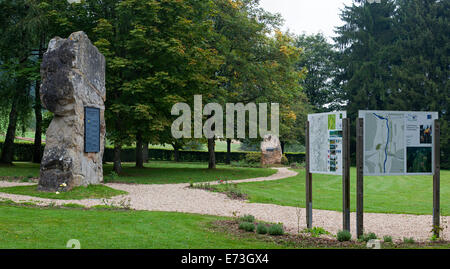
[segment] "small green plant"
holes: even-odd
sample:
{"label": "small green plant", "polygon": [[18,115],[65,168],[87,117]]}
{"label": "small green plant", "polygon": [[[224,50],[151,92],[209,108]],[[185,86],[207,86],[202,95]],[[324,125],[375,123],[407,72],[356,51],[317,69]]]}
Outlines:
{"label": "small green plant", "polygon": [[253,152],[255,153],[247,153],[245,156],[245,160],[247,163],[251,163],[258,164],[262,161],[261,160],[262,153],[258,152]]}
{"label": "small green plant", "polygon": [[268,233],[268,229],[267,225],[260,223],[259,225],[258,223],[256,230],[258,234],[266,234]]}
{"label": "small green plant", "polygon": [[254,223],[248,222],[240,222],[239,225],[239,229],[244,230],[248,232],[254,232],[255,228],[255,227]]}
{"label": "small green plant", "polygon": [[312,237],[320,237],[322,235],[329,235],[330,233],[323,228],[321,227],[314,227],[311,229],[305,229],[304,232],[306,233],[310,233]]}
{"label": "small green plant", "polygon": [[435,234],[433,234],[430,239],[430,241],[433,241],[434,242],[438,240],[439,239],[437,235]]}
{"label": "small green plant", "polygon": [[359,240],[361,242],[369,242],[367,241],[378,239],[378,238],[375,233],[372,232],[372,233],[365,234],[360,237]]}
{"label": "small green plant", "polygon": [[345,230],[340,230],[337,234],[337,239],[339,242],[350,241],[352,237],[351,233],[349,231]]}
{"label": "small green plant", "polygon": [[414,238],[410,237],[411,238],[404,237],[403,240],[404,243],[407,244],[414,244],[415,242]]}
{"label": "small green plant", "polygon": [[390,236],[384,236],[383,239],[384,242],[387,243],[392,243],[393,241],[392,237]]}
{"label": "small green plant", "polygon": [[253,223],[255,221],[255,217],[252,215],[245,215],[241,217],[240,216],[240,221],[244,222],[248,222]]}
{"label": "small green plant", "polygon": [[284,229],[282,224],[280,223],[276,224],[274,224],[270,226],[269,226],[268,230],[268,234],[273,235],[283,235],[284,233]]}
{"label": "small green plant", "polygon": [[284,165],[289,165],[289,161],[285,154],[283,154],[281,160],[281,164]]}

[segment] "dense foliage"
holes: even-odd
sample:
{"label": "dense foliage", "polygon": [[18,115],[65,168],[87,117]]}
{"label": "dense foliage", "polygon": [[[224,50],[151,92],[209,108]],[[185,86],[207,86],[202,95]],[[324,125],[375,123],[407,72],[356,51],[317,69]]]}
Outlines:
{"label": "dense foliage", "polygon": [[[71,32],[83,30],[107,58],[107,92],[106,113],[108,143],[115,146],[115,170],[120,173],[120,154],[123,147],[135,145],[137,149],[135,158],[138,168],[144,161],[144,150],[148,144],[172,144],[178,161],[178,151],[188,144],[208,143],[210,167],[215,168],[214,139],[205,140],[175,139],[171,136],[170,128],[174,118],[170,113],[172,105],[178,102],[185,102],[192,106],[194,94],[202,94],[204,104],[214,102],[223,106],[227,103],[280,103],[280,139],[284,151],[285,145],[300,145],[304,143],[304,125],[307,113],[344,109],[348,110],[350,117],[355,119],[359,109],[439,111],[442,128],[442,163],[450,166],[449,86],[450,2],[434,0],[382,0],[380,4],[357,0],[342,10],[341,15],[344,25],[337,28],[333,44],[321,34],[295,36],[278,30],[282,23],[281,16],[264,11],[257,0],[84,0],[79,3],[53,0],[0,0],[0,134],[6,138],[2,148],[1,162],[10,163],[14,156],[14,138],[17,132],[33,123],[36,136],[32,159],[38,163],[42,154],[40,137],[51,117],[41,107],[39,97],[39,66],[49,40],[55,36],[67,37]],[[249,147],[259,144],[259,139],[245,139],[243,145]]]}

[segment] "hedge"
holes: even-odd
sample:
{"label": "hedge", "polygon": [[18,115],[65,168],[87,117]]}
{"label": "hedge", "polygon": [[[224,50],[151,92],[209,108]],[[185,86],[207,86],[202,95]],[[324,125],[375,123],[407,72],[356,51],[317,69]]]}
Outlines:
{"label": "hedge", "polygon": [[[14,151],[14,161],[18,161],[27,162],[32,161],[33,151],[33,144],[29,143],[15,142]],[[179,160],[182,162],[206,162],[209,160],[209,156],[208,152],[202,151],[179,151]],[[148,149],[149,160],[166,161],[174,161],[174,151],[167,149]],[[121,150],[121,162],[135,162],[135,148],[130,148],[128,147]],[[300,163],[304,162],[305,158],[304,153],[285,153],[286,156],[291,164],[295,162]],[[103,158],[103,162],[113,162],[114,154],[114,149],[111,147],[106,147]],[[246,154],[250,152],[231,152],[230,157],[231,161],[238,161],[244,159]],[[216,152],[215,155],[217,163],[225,163],[227,152]],[[0,152],[3,145],[0,141]],[[42,145],[42,153],[44,149],[44,145]]]}

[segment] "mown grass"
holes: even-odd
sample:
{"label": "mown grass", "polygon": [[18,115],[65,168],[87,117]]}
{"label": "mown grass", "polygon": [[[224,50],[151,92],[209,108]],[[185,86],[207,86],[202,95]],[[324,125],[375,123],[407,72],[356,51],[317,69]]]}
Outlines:
{"label": "mown grass", "polygon": [[[105,183],[112,182],[147,184],[170,184],[196,182],[204,182],[222,180],[226,181],[270,176],[277,171],[269,168],[248,168],[232,167],[225,165],[217,165],[217,169],[213,170],[207,169],[207,163],[186,163],[164,162],[150,162],[143,165],[146,167],[142,169],[136,168],[134,163],[123,163],[123,170],[121,174],[117,176],[112,175],[113,164],[108,163],[103,166]],[[39,164],[16,162],[11,166],[0,166],[0,179],[3,177],[39,177]]]}
{"label": "mown grass", "polygon": [[119,190],[113,189],[109,187],[102,185],[92,185],[85,187],[82,186],[73,188],[71,191],[58,193],[54,192],[48,192],[38,191],[36,185],[32,185],[30,186],[24,186],[8,187],[0,188],[0,192],[14,194],[30,196],[53,199],[70,200],[95,199],[105,198],[109,198],[120,195],[127,194],[127,192]]}
{"label": "mown grass", "polygon": [[250,236],[243,238],[237,238],[226,233],[214,231],[211,227],[211,222],[222,218],[191,214],[156,212],[134,211],[115,211],[68,209],[32,208],[0,205],[0,248],[7,249],[34,249],[39,248],[61,249],[66,248],[67,241],[71,239],[79,240],[83,249],[215,249],[262,249],[283,248],[283,245],[262,241]]}
{"label": "mown grass", "polygon": [[112,165],[108,164],[104,166],[105,182],[118,182],[144,184],[170,184],[196,182],[206,182],[222,180],[226,181],[270,176],[277,172],[272,169],[241,168],[224,165],[217,165],[217,169],[211,170],[207,168],[207,164],[203,163],[185,163],[163,162],[150,162],[146,164],[144,169],[135,168],[134,165],[129,163],[123,164],[123,172],[118,176],[112,176]]}
{"label": "mown grass", "polygon": [[[364,212],[387,213],[424,214],[431,215],[433,211],[433,188],[431,176],[400,176],[372,177],[366,176],[364,179]],[[289,206],[305,207],[305,170],[296,170],[299,174],[294,177],[274,181],[247,183],[242,183],[238,184],[239,189],[244,193],[248,195],[250,202],[257,203],[265,203]],[[342,211],[342,177],[338,176],[324,175],[313,174],[313,209],[320,209],[338,211]],[[442,215],[450,216],[450,170],[441,171],[441,203]],[[356,169],[351,168],[351,210],[356,211]]]}
{"label": "mown grass", "polygon": [[[21,206],[0,202],[0,249],[64,249],[69,240],[76,239],[80,242],[82,249],[276,249],[309,248],[336,248],[336,243],[326,244],[309,240],[278,240],[269,236],[233,231],[217,226],[218,221],[231,220],[230,218],[193,214],[123,210],[85,209],[76,207],[70,208],[56,208],[29,206]],[[450,244],[432,244],[406,244],[401,245],[383,244],[383,248],[450,248]],[[350,243],[340,248],[362,248],[361,244],[348,242]]]}

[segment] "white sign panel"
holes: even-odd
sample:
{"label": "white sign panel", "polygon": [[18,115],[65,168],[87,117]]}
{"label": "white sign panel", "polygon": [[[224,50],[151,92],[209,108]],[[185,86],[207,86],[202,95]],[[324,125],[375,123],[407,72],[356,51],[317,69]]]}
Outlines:
{"label": "white sign panel", "polygon": [[342,141],[343,143],[342,137],[343,133],[342,126],[342,119],[347,117],[345,110],[339,112],[312,114],[308,115],[309,126],[309,146],[310,150],[309,155],[310,173],[324,174],[341,175],[343,174]]}
{"label": "white sign panel", "polygon": [[359,111],[359,117],[364,119],[364,175],[404,175],[412,174],[423,175],[433,175],[433,144],[434,120],[438,119],[438,112],[413,112],[391,111]]}

